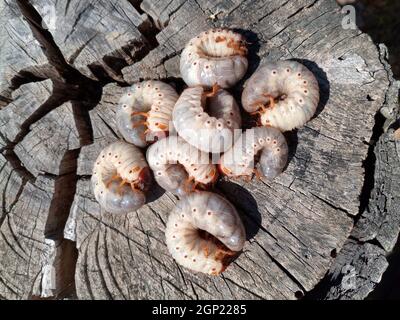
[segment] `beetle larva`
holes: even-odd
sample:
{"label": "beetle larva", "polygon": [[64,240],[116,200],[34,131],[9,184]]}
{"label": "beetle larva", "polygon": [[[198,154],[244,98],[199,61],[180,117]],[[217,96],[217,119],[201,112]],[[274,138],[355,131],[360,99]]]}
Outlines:
{"label": "beetle larva", "polygon": [[134,144],[139,147],[144,147],[151,142],[166,136],[169,128],[169,122],[171,121],[173,108],[178,98],[177,94],[173,87],[160,81],[150,80],[135,84],[129,88],[127,93],[120,98],[120,105],[116,114],[116,120],[118,129],[126,141]]}
{"label": "beetle larva", "polygon": [[315,112],[319,101],[319,88],[318,83],[312,72],[307,69],[304,65],[295,61],[279,61],[269,63],[259,68],[248,80],[245,85],[242,95],[242,104],[245,110],[251,113],[260,115],[261,124],[274,127],[284,131],[288,131],[302,126],[311,119]]}
{"label": "beetle larva", "polygon": [[241,124],[241,118],[239,108],[233,97],[226,90],[220,89],[216,86],[213,86],[213,91],[209,93],[205,92],[202,87],[199,86],[185,89],[178,100],[173,111],[173,120],[174,126],[179,135],[193,146],[205,152],[220,153],[230,148],[234,141],[234,130],[240,128]]}
{"label": "beetle larva", "polygon": [[205,186],[216,181],[218,173],[215,165],[210,163],[209,154],[201,151],[190,145],[180,137],[176,136],[170,136],[155,143],[148,148],[146,156],[150,167],[154,172],[155,179],[162,188],[179,196],[189,193],[195,189],[197,185],[201,185]]}
{"label": "beetle larva", "polygon": [[201,272],[213,275],[217,275],[224,271],[232,259],[238,252],[242,250],[246,239],[245,229],[241,220],[234,206],[224,198],[216,194],[203,191],[198,191],[190,194],[182,198],[169,216],[166,228],[166,242],[168,249],[176,261],[183,266],[194,271]]}
{"label": "beetle larva", "polygon": [[152,180],[151,173],[144,156],[138,148],[131,144],[122,141],[118,141],[109,145],[101,151],[95,163],[91,180],[94,193],[96,199],[105,210],[111,213],[126,213],[131,212],[141,207],[145,202],[145,192],[148,188]]}
{"label": "beetle larva", "polygon": [[[256,127],[245,131],[235,143],[233,147],[229,150],[221,157],[219,167],[224,174],[231,177],[250,176],[254,173],[259,176],[263,176],[271,180],[281,173],[287,162],[288,156],[288,148],[286,140],[282,133],[278,129],[271,127]],[[261,170],[261,173],[255,167],[255,161],[259,157],[258,163]]]}
{"label": "beetle larva", "polygon": [[246,56],[247,52],[246,43],[245,39],[239,34],[227,29],[211,29],[211,30],[203,32],[195,38],[191,39],[182,52],[180,63],[180,71],[183,79],[189,87],[198,85],[210,87],[216,84],[224,88],[230,88],[241,79],[247,71],[248,63]]}

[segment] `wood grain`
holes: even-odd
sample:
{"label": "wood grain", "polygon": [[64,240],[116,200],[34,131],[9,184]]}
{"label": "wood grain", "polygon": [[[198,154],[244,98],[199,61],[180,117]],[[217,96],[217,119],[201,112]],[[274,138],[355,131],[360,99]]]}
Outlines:
{"label": "wood grain", "polygon": [[[264,0],[194,1],[76,1],[30,0],[31,7],[18,1],[18,7],[5,2],[0,13],[0,21],[8,18],[12,11],[15,23],[45,50],[29,50],[37,61],[22,60],[17,65],[8,55],[0,57],[0,66],[12,65],[15,69],[6,79],[11,79],[27,68],[37,68],[43,76],[28,77],[16,87],[8,80],[4,82],[4,106],[0,113],[0,139],[2,150],[0,178],[2,204],[0,250],[0,298],[60,297],[73,294],[82,299],[294,299],[304,297],[339,299],[364,299],[379,282],[388,264],[386,256],[394,247],[399,231],[399,164],[398,143],[393,137],[393,124],[398,116],[398,87],[386,62],[385,48],[374,44],[370,38],[358,30],[347,30],[342,27],[343,14],[335,1],[296,0],[290,1]],[[245,223],[248,239],[243,252],[221,277],[213,277],[192,273],[176,264],[168,253],[164,238],[165,222],[177,199],[154,184],[146,206],[127,215],[115,216],[101,210],[90,189],[90,177],[94,160],[103,147],[121,137],[115,125],[115,111],[124,86],[145,79],[163,79],[182,91],[182,82],[179,78],[179,54],[188,40],[207,28],[220,26],[233,28],[244,35],[249,41],[249,76],[260,64],[277,59],[295,59],[305,64],[317,76],[322,98],[315,117],[304,128],[286,134],[290,148],[290,162],[284,173],[273,182],[254,180],[250,182],[221,179],[213,190],[225,196],[237,207]],[[0,39],[11,46],[17,40],[14,35],[1,33]],[[243,81],[231,90],[239,102]],[[377,115],[380,109],[387,120],[384,125]],[[22,20],[22,13],[31,18],[26,22]]]}

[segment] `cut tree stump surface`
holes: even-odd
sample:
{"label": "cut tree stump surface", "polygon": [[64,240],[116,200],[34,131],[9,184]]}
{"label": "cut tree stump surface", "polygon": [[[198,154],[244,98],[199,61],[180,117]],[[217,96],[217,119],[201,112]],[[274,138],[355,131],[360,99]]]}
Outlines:
{"label": "cut tree stump surface", "polygon": [[[0,107],[0,199],[2,206],[0,217],[0,298],[13,299],[44,297],[94,299],[294,299],[303,297],[337,299],[365,298],[380,281],[388,265],[387,257],[396,244],[400,222],[400,189],[399,142],[393,139],[393,125],[398,117],[398,99],[399,83],[394,80],[387,60],[385,47],[375,45],[369,36],[356,29],[343,29],[342,22],[345,15],[335,1],[302,0],[156,1],[114,0],[108,1],[0,0],[0,20],[4,26],[0,34]],[[221,179],[213,190],[228,198],[237,208],[245,224],[248,239],[242,253],[220,277],[189,272],[173,260],[166,247],[164,235],[166,219],[178,199],[154,184],[145,207],[126,215],[113,215],[101,210],[92,193],[90,179],[94,161],[101,149],[111,142],[122,138],[116,127],[115,114],[119,99],[126,86],[144,79],[163,79],[181,91],[184,86],[179,73],[180,53],[187,41],[202,31],[219,26],[232,28],[244,35],[249,43],[249,69],[246,78],[262,63],[279,59],[295,59],[305,64],[316,76],[320,85],[321,100],[315,117],[301,129],[285,134],[290,148],[289,164],[284,173],[272,182],[256,180],[249,182]],[[239,101],[244,80],[231,90]]]}

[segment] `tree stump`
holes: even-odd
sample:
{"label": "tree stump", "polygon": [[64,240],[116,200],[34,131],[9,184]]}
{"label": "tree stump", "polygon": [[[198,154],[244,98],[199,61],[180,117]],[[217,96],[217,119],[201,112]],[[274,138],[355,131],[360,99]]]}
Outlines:
{"label": "tree stump", "polygon": [[[49,0],[1,0],[0,64],[2,72],[0,80],[0,188],[1,210],[0,221],[0,299],[52,298],[107,299],[286,299],[310,298],[345,299],[365,298],[380,281],[388,265],[387,257],[396,244],[400,222],[400,165],[399,144],[393,134],[398,116],[398,94],[400,86],[392,77],[385,47],[375,45],[369,37],[357,29],[346,29],[341,25],[345,15],[335,1],[296,0],[290,1],[266,0],[227,0],[223,1],[189,0],[156,1],[152,0],[63,1]],[[248,238],[243,253],[220,277],[192,273],[176,264],[165,246],[164,231],[167,217],[177,199],[154,184],[148,204],[135,212],[118,216],[101,211],[90,188],[90,177],[94,160],[104,145],[121,138],[115,123],[115,109],[124,86],[145,79],[163,79],[182,91],[183,84],[179,74],[179,55],[187,41],[202,31],[219,26],[232,28],[244,35],[249,42],[249,69],[246,78],[263,62],[280,59],[296,59],[312,70],[320,84],[321,100],[316,116],[304,128],[286,134],[290,149],[290,161],[284,173],[272,182],[254,180],[249,182],[221,179],[214,190],[226,196],[236,207],[244,220]],[[231,90],[239,101],[244,80]]]}

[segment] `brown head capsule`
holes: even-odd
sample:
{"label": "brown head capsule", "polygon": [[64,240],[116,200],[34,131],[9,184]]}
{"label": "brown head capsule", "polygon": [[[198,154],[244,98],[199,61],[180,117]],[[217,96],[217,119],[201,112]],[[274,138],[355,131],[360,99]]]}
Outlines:
{"label": "brown head capsule", "polygon": [[118,109],[116,115],[116,120],[118,129],[126,141],[134,144],[139,147],[144,147],[150,143],[164,137],[168,134],[169,126],[172,116],[172,111],[178,96],[174,88],[167,84],[160,81],[150,80],[135,84],[129,88],[126,94],[121,97]]}
{"label": "brown head capsule", "polygon": [[205,92],[201,86],[185,89],[178,100],[173,111],[173,120],[174,126],[179,135],[193,146],[205,152],[219,153],[225,151],[231,147],[235,139],[234,130],[240,128],[241,124],[241,118],[239,108],[233,96],[224,90],[215,85],[212,92]]}
{"label": "brown head capsule", "polygon": [[262,125],[275,127],[282,131],[287,131],[301,127],[312,118],[317,108],[319,101],[319,88],[318,83],[312,72],[308,70],[305,66],[295,61],[278,61],[266,64],[258,69],[246,82],[242,95],[242,104],[245,110],[249,112],[260,116],[260,120]]}
{"label": "brown head capsule", "polygon": [[158,184],[166,190],[180,196],[190,193],[199,185],[204,187],[215,182],[218,175],[216,166],[210,163],[209,154],[201,151],[189,144],[179,136],[170,136],[157,142],[149,147],[146,156],[150,166],[154,173],[155,178]]}
{"label": "brown head capsule", "polygon": [[145,192],[148,188],[152,180],[151,173],[144,156],[138,148],[131,144],[119,141],[111,144],[102,150],[95,163],[91,180],[94,193],[96,199],[105,210],[111,213],[127,213],[136,210],[142,206],[146,201]]}
{"label": "brown head capsule", "polygon": [[[250,176],[254,174],[265,177],[271,180],[280,174],[287,163],[288,155],[288,148],[286,140],[282,133],[278,129],[270,127],[256,127],[245,131],[236,142],[233,147],[229,150],[221,157],[219,167],[221,172],[226,175],[231,177]],[[261,171],[255,168],[257,158]]]}
{"label": "brown head capsule", "polygon": [[217,275],[224,271],[233,257],[237,255],[243,248],[246,238],[245,230],[242,222],[236,210],[232,204],[224,198],[214,193],[198,191],[182,198],[171,213],[168,218],[166,229],[166,241],[168,249],[175,260],[181,265],[191,270],[213,275]]}

